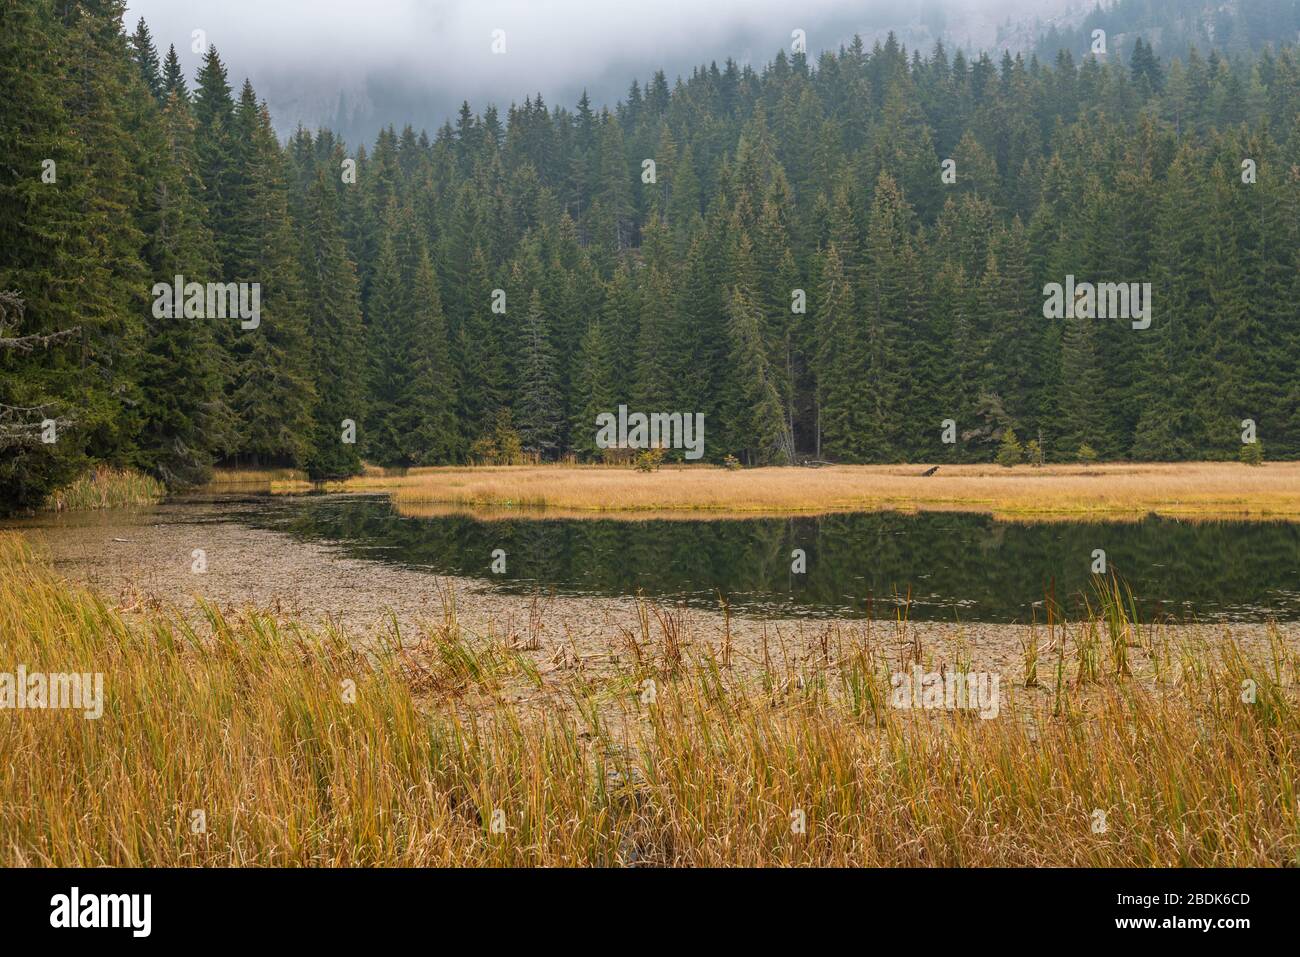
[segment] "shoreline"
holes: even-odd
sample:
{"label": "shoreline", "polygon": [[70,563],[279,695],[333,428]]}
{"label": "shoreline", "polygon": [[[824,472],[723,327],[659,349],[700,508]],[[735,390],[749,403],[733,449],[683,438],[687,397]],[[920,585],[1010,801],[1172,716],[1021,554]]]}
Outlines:
{"label": "shoreline", "polygon": [[[511,512],[538,508],[573,517],[776,517],[880,510],[981,512],[1012,520],[1135,520],[1151,513],[1190,520],[1300,520],[1300,462],[1270,462],[1256,467],[1233,462],[1192,462],[1000,467],[996,465],[942,464],[929,476],[930,464],[758,468],[733,471],[717,467],[671,465],[650,473],[602,465],[491,466],[414,468],[395,475],[377,469],[357,477],[320,486],[331,493],[387,493],[397,509],[459,508]],[[240,482],[225,484],[220,472],[208,491],[255,489],[283,494],[309,491],[317,486],[270,472],[262,483],[254,473],[239,472]]]}
{"label": "shoreline", "polygon": [[[285,621],[313,628],[338,628],[361,646],[395,630],[405,644],[445,618],[445,598],[453,595],[458,623],[476,641],[524,647],[539,666],[616,664],[629,653],[625,635],[640,633],[647,608],[676,616],[689,650],[720,655],[724,649],[750,664],[776,659],[795,671],[804,663],[825,658],[831,642],[885,637],[899,647],[919,646],[931,665],[952,667],[961,661],[1011,677],[1023,671],[1024,646],[1036,629],[1024,623],[909,620],[901,624],[885,618],[767,616],[694,607],[674,600],[644,600],[631,596],[587,596],[503,590],[485,579],[435,574],[370,559],[349,557],[337,543],[299,541],[282,532],[252,528],[219,517],[219,503],[168,513],[168,508],[99,514],[83,520],[11,524],[49,553],[56,574],[97,589],[125,611],[171,607],[193,617],[200,597],[230,616],[265,610]],[[1263,647],[1273,627],[1285,643],[1300,645],[1300,622],[1241,622],[1172,623],[1159,626],[1178,641],[1210,644],[1229,636],[1249,647]],[[208,570],[200,575],[192,572],[192,550],[203,547]],[[1047,626],[1038,624],[1036,634],[1044,637]]]}

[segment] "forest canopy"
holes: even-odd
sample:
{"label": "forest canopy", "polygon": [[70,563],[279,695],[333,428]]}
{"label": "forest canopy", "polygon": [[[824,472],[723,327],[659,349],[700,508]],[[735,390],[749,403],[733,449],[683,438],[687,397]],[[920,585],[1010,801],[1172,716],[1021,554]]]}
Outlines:
{"label": "forest canopy", "polygon": [[[1039,442],[1045,460],[1237,458],[1247,420],[1272,459],[1300,456],[1300,61],[1293,46],[1160,57],[1140,35],[1123,50],[1060,49],[1050,58],[905,50],[891,37],[868,48],[860,39],[815,60],[781,51],[759,70],[727,59],[672,80],[658,71],[613,105],[550,106],[535,94],[505,110],[469,107],[434,132],[387,128],[373,144],[346,144],[329,130],[299,130],[282,143],[251,83],[233,81],[214,46],[192,79],[142,21],[128,34],[121,0],[15,0],[6,5],[0,48],[0,287],[10,293],[0,356],[0,480],[0,510],[30,507],[90,461],[143,469],[177,488],[204,481],[214,463],[294,465],[321,479],[356,474],[363,461],[401,467],[516,456],[595,458],[596,416],[618,408],[705,414],[705,460],[777,465],[812,458],[844,462],[993,461],[1011,434]],[[1044,288],[1067,281],[1149,285],[1150,324],[1044,312]],[[174,279],[259,287],[259,322],[159,314],[152,289]],[[57,441],[43,441],[35,420],[56,422]]]}

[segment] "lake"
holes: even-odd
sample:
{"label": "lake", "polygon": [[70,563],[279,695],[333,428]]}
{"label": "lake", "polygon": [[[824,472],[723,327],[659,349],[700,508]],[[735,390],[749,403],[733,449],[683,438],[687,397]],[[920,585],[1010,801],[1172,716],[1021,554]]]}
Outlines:
{"label": "lake", "polygon": [[[1091,572],[1094,549],[1104,549],[1108,566],[1132,587],[1143,615],[1190,621],[1300,621],[1300,523],[1228,521],[1190,522],[1152,516],[1133,522],[1017,522],[969,512],[881,512],[781,518],[694,520],[549,519],[543,512],[492,520],[457,514],[429,518],[400,515],[384,496],[301,495],[242,498],[223,504],[223,517],[249,526],[279,531],[297,539],[334,543],[350,556],[441,574],[479,578],[507,591],[607,596],[641,593],[650,598],[716,609],[720,593],[737,613],[791,617],[892,617],[910,594],[909,616],[916,620],[1020,622],[1043,618],[1042,599],[1053,589],[1059,603],[1076,610],[1097,579]],[[806,554],[806,573],[791,572],[795,548]],[[505,573],[492,573],[493,551],[505,551]]]}

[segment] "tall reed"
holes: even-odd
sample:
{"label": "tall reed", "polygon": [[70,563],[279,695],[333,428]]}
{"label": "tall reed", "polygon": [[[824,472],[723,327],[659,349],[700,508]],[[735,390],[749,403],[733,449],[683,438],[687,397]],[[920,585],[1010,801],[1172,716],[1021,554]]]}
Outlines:
{"label": "tall reed", "polygon": [[164,485],[152,477],[133,470],[101,466],[87,472],[68,485],[50,494],[45,507],[58,511],[90,510],[150,505],[162,500],[166,493]]}

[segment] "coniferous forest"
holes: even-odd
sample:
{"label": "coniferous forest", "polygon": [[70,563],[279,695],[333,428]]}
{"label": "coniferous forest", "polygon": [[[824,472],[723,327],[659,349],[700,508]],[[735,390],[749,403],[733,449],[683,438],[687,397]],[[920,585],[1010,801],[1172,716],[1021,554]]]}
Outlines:
{"label": "coniferous forest", "polygon": [[[705,414],[707,462],[991,462],[1009,432],[1040,442],[1044,459],[1236,459],[1250,419],[1269,459],[1300,457],[1300,56],[1294,47],[1160,56],[1141,38],[1103,54],[1063,48],[1048,60],[853,43],[816,59],[781,51],[759,70],[728,61],[633,81],[619,104],[546,104],[538,94],[501,109],[468,105],[437,131],[387,128],[373,144],[344,143],[328,130],[299,130],[282,142],[259,95],[208,46],[198,75],[186,77],[170,39],[123,24],[123,0],[6,0],[0,43],[0,512],[31,506],[90,462],[139,468],[177,488],[203,481],[214,464],[299,466],[318,479],[358,473],[363,461],[390,466],[597,456],[595,416],[618,408]],[[1044,286],[1077,281],[1151,284],[1149,329],[1122,319],[1044,317]],[[185,281],[260,285],[260,323],[157,316],[154,285]]]}

